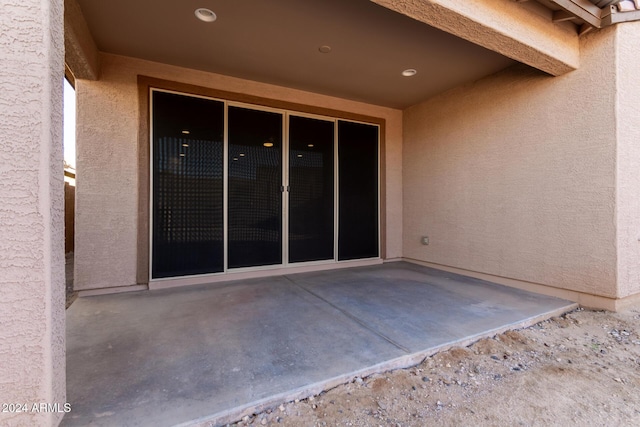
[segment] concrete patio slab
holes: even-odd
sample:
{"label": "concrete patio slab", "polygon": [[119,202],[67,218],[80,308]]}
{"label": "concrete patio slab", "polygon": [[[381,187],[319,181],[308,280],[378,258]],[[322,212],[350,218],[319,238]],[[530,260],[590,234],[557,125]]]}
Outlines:
{"label": "concrete patio slab", "polygon": [[360,376],[415,364],[436,351],[455,345],[464,345],[506,329],[524,326],[575,308],[573,303],[403,262],[373,266],[249,280],[224,284],[81,298],[67,311],[67,391],[72,410],[63,420],[62,426],[161,426],[224,423],[279,402],[308,396]]}

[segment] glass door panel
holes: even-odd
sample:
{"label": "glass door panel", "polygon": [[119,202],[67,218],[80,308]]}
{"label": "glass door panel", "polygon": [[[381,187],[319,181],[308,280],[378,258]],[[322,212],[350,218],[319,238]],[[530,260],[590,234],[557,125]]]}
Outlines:
{"label": "glass door panel", "polygon": [[228,268],[237,268],[282,264],[282,185],[283,181],[282,168],[283,114],[230,106],[228,113]]}
{"label": "glass door panel", "polygon": [[379,257],[378,196],[378,148],[379,128],[376,126],[343,121],[338,122],[338,147],[339,169],[338,173],[339,203],[338,228],[339,232],[338,245],[338,260],[349,260],[363,258]]}
{"label": "glass door panel", "polygon": [[334,122],[290,115],[289,120],[289,263],[334,259]]}
{"label": "glass door panel", "polygon": [[152,241],[152,278],[158,278],[221,272],[224,268],[223,207],[223,165],[224,103],[211,100],[155,91],[152,94],[153,124]]}

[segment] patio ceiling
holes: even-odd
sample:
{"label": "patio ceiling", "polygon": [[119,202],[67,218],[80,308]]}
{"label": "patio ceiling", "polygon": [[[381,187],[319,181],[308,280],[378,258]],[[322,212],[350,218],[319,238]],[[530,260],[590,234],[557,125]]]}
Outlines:
{"label": "patio ceiling", "polygon": [[[513,60],[365,0],[232,0],[114,0],[108,1],[78,0],[97,47],[101,51],[227,75],[396,108],[404,108],[422,101],[440,92],[496,72],[513,64]],[[212,9],[217,15],[217,21],[210,23],[200,22],[194,15],[195,10],[202,7]],[[415,69],[418,73],[412,77],[402,77],[404,69]],[[330,53],[320,53],[320,46],[330,46]]]}

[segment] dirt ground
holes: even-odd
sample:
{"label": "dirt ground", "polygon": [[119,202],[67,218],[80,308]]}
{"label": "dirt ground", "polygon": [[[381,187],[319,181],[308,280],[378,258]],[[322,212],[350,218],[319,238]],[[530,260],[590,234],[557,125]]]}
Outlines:
{"label": "dirt ground", "polygon": [[356,379],[352,382],[301,401],[287,402],[240,421],[234,425],[329,426],[414,426],[439,425],[472,426],[640,426],[640,308],[618,313],[578,310],[564,316],[545,321],[528,328],[509,332],[477,342],[467,348],[456,348],[429,357],[417,366]]}

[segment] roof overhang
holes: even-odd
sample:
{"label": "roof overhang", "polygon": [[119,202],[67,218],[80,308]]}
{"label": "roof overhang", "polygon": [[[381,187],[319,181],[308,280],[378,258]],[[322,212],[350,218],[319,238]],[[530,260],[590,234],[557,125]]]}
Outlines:
{"label": "roof overhang", "polygon": [[[553,22],[562,22],[569,21],[578,25],[580,35],[597,28],[598,29],[624,22],[640,20],[640,0],[536,0],[540,3],[553,10]],[[525,2],[529,0],[514,0],[518,2]]]}
{"label": "roof overhang", "polygon": [[[314,0],[302,2],[295,0],[236,0],[230,3],[211,0],[114,0],[106,3],[88,0],[65,0],[65,33],[66,65],[76,79],[99,80],[101,52],[127,56],[299,89],[401,109],[437,93],[495,72],[518,61],[553,75],[561,75],[579,67],[579,34],[589,29],[638,18],[634,1],[580,0],[482,0],[470,2],[455,0]],[[193,12],[194,7],[204,7],[220,10],[219,19],[212,25],[196,21]],[[419,74],[409,79],[399,78],[404,68],[419,68]],[[318,47],[327,43],[334,45],[334,49],[328,56],[318,52]],[[634,5],[633,11],[621,12],[630,3]]]}
{"label": "roof overhang", "polygon": [[535,3],[527,4],[511,0],[462,1],[456,0],[370,0],[385,7],[457,36],[553,75],[562,75],[579,67],[579,42],[574,28],[569,25],[555,25],[550,18],[551,11]]}

